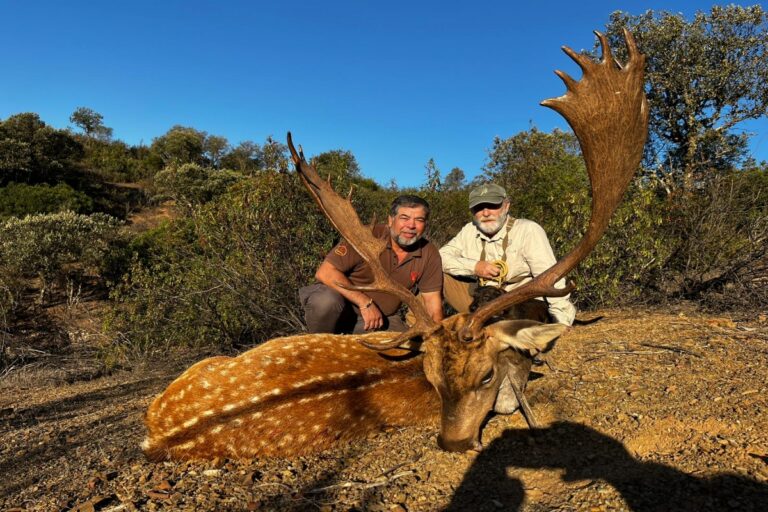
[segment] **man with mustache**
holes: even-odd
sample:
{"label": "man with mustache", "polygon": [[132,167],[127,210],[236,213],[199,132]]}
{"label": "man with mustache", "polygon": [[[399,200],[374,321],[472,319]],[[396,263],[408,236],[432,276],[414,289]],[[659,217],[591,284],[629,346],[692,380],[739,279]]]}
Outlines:
{"label": "man with mustache", "polygon": [[[406,331],[407,326],[398,313],[402,302],[394,296],[383,292],[362,292],[345,289],[337,284],[361,286],[373,283],[373,273],[365,261],[346,241],[342,240],[328,254],[317,270],[315,276],[319,283],[299,289],[299,297],[304,310],[308,331],[315,333],[359,333],[376,330]],[[423,237],[428,221],[430,210],[429,204],[422,198],[412,195],[404,195],[396,198],[390,208],[387,224],[375,225],[373,235],[388,242],[386,248],[380,255],[381,264],[393,280],[421,296],[431,317],[439,323],[443,318],[442,301],[442,268],[440,255],[436,247]]]}
{"label": "man with mustache", "polygon": [[[474,220],[464,226],[456,236],[440,249],[444,274],[444,293],[447,302],[459,312],[467,312],[472,301],[471,293],[478,281],[492,283],[507,291],[529,281],[555,264],[556,260],[546,234],[542,227],[530,220],[513,218],[508,215],[510,203],[504,188],[491,182],[475,188],[469,193],[469,207]],[[546,297],[549,315],[556,321],[571,326],[577,313],[567,294],[565,297]],[[501,275],[503,265],[493,263],[503,261],[506,265],[506,275]],[[566,286],[562,279],[555,284],[558,289]]]}

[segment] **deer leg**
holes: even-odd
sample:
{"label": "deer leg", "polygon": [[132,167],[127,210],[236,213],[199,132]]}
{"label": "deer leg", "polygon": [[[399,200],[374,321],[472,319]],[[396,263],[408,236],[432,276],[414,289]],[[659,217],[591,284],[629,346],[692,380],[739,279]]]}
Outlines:
{"label": "deer leg", "polygon": [[511,385],[512,389],[520,405],[521,411],[530,429],[536,429],[540,428],[540,425],[536,419],[528,403],[522,390],[513,384]]}

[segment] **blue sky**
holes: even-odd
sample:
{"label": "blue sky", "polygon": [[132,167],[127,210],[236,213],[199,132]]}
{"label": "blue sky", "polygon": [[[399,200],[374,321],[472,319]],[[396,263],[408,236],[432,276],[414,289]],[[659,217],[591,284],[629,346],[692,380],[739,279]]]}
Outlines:
{"label": "blue sky", "polygon": [[[593,29],[602,30],[615,9],[638,15],[648,9],[680,12],[690,18],[697,10],[708,11],[715,2],[675,1],[552,1],[527,4],[508,0],[487,2],[315,1],[274,2],[218,1],[0,1],[0,60],[3,76],[0,85],[0,119],[24,111],[38,112],[45,122],[62,129],[75,108],[85,105],[101,113],[116,137],[131,144],[148,143],[177,123],[227,137],[232,144],[247,139],[261,143],[269,134],[284,142],[288,129],[309,155],[332,149],[352,150],[364,174],[385,185],[394,178],[401,187],[423,183],[425,163],[433,157],[443,173],[460,166],[469,179],[479,173],[495,136],[508,137],[533,126],[547,131],[568,126],[557,114],[537,104],[543,99],[561,95],[565,88],[552,71],[560,69],[579,77],[578,67],[559,49],[564,44],[577,50],[593,47]],[[751,147],[758,160],[768,160],[768,119],[747,126],[756,133]]]}

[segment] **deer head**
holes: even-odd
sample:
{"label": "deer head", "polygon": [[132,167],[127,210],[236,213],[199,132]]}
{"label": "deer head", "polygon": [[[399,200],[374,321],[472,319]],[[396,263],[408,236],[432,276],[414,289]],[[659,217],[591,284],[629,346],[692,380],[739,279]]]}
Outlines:
{"label": "deer head", "polygon": [[[430,317],[420,301],[405,289],[390,280],[378,262],[385,243],[373,237],[370,230],[359,221],[349,198],[341,199],[306,160],[300,147],[297,152],[289,132],[288,145],[294,163],[304,183],[332,224],[373,270],[376,280],[371,286],[353,288],[362,291],[380,290],[394,294],[410,307],[417,321],[408,331],[383,342],[359,341],[368,348],[380,351],[398,347],[419,347],[424,353],[424,369],[426,377],[439,394],[442,406],[440,444],[447,449],[458,450],[477,447],[480,424],[492,405],[505,372],[521,368],[527,377],[531,352],[544,351],[565,330],[565,326],[511,321],[489,322],[500,312],[534,297],[562,296],[574,290],[573,282],[561,290],[553,286],[590,253],[602,236],[640,161],[647,134],[648,110],[643,88],[644,56],[640,53],[630,33],[625,30],[629,59],[624,65],[615,60],[604,35],[596,31],[602,47],[602,58],[598,63],[567,48],[562,49],[582,68],[583,76],[578,82],[560,70],[556,72],[568,89],[564,96],[543,101],[542,105],[555,109],[567,120],[579,140],[591,184],[592,196],[592,215],[586,233],[573,250],[549,269],[528,283],[482,306],[470,315],[456,315],[437,325]],[[510,358],[510,349],[529,359]]]}

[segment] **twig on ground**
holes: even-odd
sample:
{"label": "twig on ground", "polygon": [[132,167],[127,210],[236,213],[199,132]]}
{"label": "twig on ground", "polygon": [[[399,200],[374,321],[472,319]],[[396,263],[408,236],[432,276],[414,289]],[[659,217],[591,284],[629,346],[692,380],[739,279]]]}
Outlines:
{"label": "twig on ground", "polygon": [[389,477],[378,477],[370,482],[361,482],[349,481],[324,487],[313,489],[306,492],[306,494],[315,494],[337,489],[348,488],[352,488],[369,489],[385,485],[401,477],[415,474],[415,470],[407,470],[393,475]]}
{"label": "twig on ground", "polygon": [[700,354],[686,349],[664,345],[655,344],[647,343],[640,343],[640,345],[652,348],[657,348],[683,354],[691,355],[695,357],[701,358],[704,357]]}
{"label": "twig on ground", "polygon": [[380,474],[377,478],[384,477],[402,467],[416,462],[422,457],[423,453],[420,453],[411,459],[402,463],[396,465],[391,468],[386,470]]}
{"label": "twig on ground", "polygon": [[615,351],[607,351],[595,353],[593,357],[586,359],[585,362],[590,362],[598,359],[601,357],[611,355],[648,355],[661,354],[665,351],[643,351],[621,350],[617,350]]}

